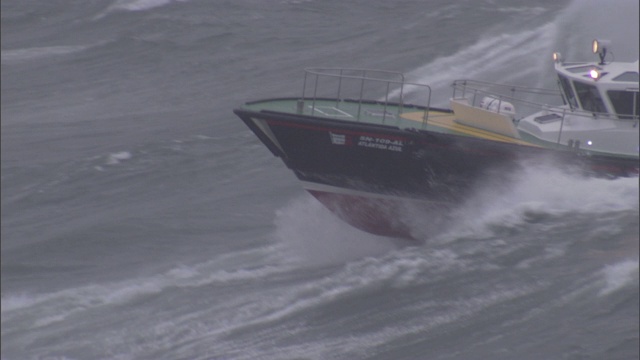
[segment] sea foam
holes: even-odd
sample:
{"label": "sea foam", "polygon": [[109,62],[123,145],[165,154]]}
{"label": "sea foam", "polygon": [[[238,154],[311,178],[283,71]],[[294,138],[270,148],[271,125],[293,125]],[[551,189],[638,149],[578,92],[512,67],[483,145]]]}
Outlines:
{"label": "sea foam", "polygon": [[602,296],[608,295],[628,286],[635,285],[636,289],[638,286],[639,262],[636,258],[635,260],[627,260],[616,263],[615,264],[606,266],[602,271],[602,275],[604,280],[604,287],[600,290],[599,295]]}
{"label": "sea foam", "polygon": [[109,165],[114,165],[120,163],[120,162],[128,160],[132,158],[132,154],[130,152],[126,151],[120,151],[122,152],[112,153],[108,155],[106,163]]}
{"label": "sea foam", "polygon": [[18,64],[24,61],[40,59],[69,54],[79,52],[87,49],[87,46],[76,45],[78,46],[70,45],[68,46],[63,45],[59,46],[54,46],[36,47],[19,49],[9,50],[2,50],[1,55],[1,62],[3,65]]}

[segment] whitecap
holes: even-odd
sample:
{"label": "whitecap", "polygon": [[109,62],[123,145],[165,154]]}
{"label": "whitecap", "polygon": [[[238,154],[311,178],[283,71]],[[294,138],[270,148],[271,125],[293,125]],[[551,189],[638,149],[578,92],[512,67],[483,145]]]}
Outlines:
{"label": "whitecap", "polygon": [[84,50],[88,47],[79,45],[77,46],[55,46],[37,47],[8,50],[1,50],[1,64],[15,64],[24,61],[40,59],[49,57],[69,54],[79,52]]}
{"label": "whitecap", "polygon": [[605,267],[602,272],[602,276],[604,277],[604,287],[600,290],[599,295],[602,296],[608,295],[628,286],[633,285],[637,288],[638,286],[639,260],[627,260]]}
{"label": "whitecap", "polygon": [[118,0],[109,7],[109,10],[114,10],[137,11],[143,11],[148,10],[159,7],[165,6],[173,2],[184,2],[188,0]]}
{"label": "whitecap", "polygon": [[2,295],[0,306],[2,314],[12,311],[30,306],[38,300],[32,296],[24,294],[17,295]]}
{"label": "whitecap", "polygon": [[107,164],[110,165],[114,165],[119,163],[122,161],[128,160],[132,158],[132,154],[130,152],[124,151],[120,151],[122,152],[112,153],[110,154],[107,159]]}
{"label": "whitecap", "polygon": [[156,8],[168,5],[174,2],[185,2],[189,0],[117,0],[109,6],[102,12],[95,16],[92,20],[96,21],[101,19],[105,17],[114,12],[123,11],[137,12],[150,10]]}

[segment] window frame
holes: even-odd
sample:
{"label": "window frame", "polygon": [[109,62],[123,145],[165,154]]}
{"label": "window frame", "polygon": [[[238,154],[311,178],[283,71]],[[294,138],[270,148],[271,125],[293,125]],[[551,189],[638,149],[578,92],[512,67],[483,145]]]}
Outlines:
{"label": "window frame", "polygon": [[563,75],[558,74],[558,79],[560,87],[563,93],[565,98],[569,105],[571,109],[579,108],[578,100],[575,92],[571,84],[572,81],[567,77]]}
{"label": "window frame", "polygon": [[607,107],[597,87],[594,85],[579,81],[572,81],[575,88],[577,97],[583,110],[591,112],[595,114],[604,113],[608,113]]}
{"label": "window frame", "polygon": [[[622,90],[616,90],[612,89],[607,91],[607,96],[609,100],[612,105],[615,112],[620,119],[632,119],[637,118],[640,114],[640,94],[638,91]],[[630,109],[624,109],[625,106],[629,100],[620,98],[620,95],[625,95],[628,94],[632,95],[631,101],[631,105]],[[631,110],[630,114],[629,112],[623,112],[626,110]],[[616,94],[617,92],[617,96],[611,96]]]}

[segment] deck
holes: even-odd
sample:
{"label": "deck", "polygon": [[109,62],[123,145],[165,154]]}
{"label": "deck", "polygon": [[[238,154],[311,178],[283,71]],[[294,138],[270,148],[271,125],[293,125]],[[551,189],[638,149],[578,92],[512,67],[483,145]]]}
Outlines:
{"label": "deck", "polygon": [[[271,111],[296,115],[311,116],[340,121],[391,126],[403,129],[412,129],[479,138],[489,140],[532,146],[542,145],[534,139],[519,139],[459,123],[451,110],[430,108],[431,89],[428,85],[407,82],[402,73],[382,70],[338,68],[313,68],[305,70],[304,81],[300,97],[270,99],[246,103],[243,108],[254,111]],[[413,105],[405,104],[405,98],[410,92],[422,105]]]}
{"label": "deck", "polygon": [[512,143],[531,146],[537,146],[530,142],[490,132],[461,124],[457,122],[453,113],[449,110],[435,109],[428,109],[421,106],[393,104],[377,101],[367,101],[353,100],[280,98],[250,102],[244,105],[244,109],[256,111],[268,111],[318,117],[340,121],[391,126],[403,129],[413,129],[480,138],[488,140]]}

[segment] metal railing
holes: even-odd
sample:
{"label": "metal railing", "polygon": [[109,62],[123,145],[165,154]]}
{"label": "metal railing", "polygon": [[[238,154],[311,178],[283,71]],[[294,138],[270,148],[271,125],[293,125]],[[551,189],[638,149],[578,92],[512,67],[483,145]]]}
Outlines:
{"label": "metal railing", "polygon": [[[559,90],[500,84],[481,81],[464,79],[453,81],[453,99],[465,99],[470,100],[471,105],[477,106],[478,102],[479,96],[491,96],[501,101],[507,101],[523,105],[529,111],[520,111],[520,117],[524,117],[538,111],[551,109],[560,110],[560,106],[568,104],[563,95]],[[579,108],[572,107],[564,109],[576,116],[592,118],[594,117],[607,118],[616,118],[617,115],[606,112],[596,112],[584,110]],[[554,98],[548,101],[541,100],[545,97],[551,97]],[[553,105],[549,105],[560,101],[564,104]],[[630,117],[637,120],[637,116]],[[471,99],[468,98],[472,95]]]}
{"label": "metal railing", "polygon": [[[315,113],[317,100],[335,99],[336,103],[335,107],[339,108],[342,102],[358,103],[356,118],[359,122],[361,118],[362,107],[366,104],[383,105],[382,120],[384,124],[388,114],[387,109],[392,106],[397,108],[395,116],[399,119],[405,105],[404,98],[408,87],[416,88],[426,92],[426,102],[424,109],[423,122],[427,123],[431,96],[431,89],[428,85],[406,82],[403,74],[399,72],[371,69],[350,68],[306,68],[305,72],[302,95],[298,102],[298,113],[304,113],[304,103],[305,99],[311,99],[311,114]],[[375,86],[373,90],[371,84]],[[370,100],[376,98],[379,100]]]}
{"label": "metal railing", "polygon": [[[525,108],[531,108],[530,113],[533,113],[543,109],[548,109],[550,104],[563,98],[560,91],[540,88],[536,88],[521,86],[500,84],[482,81],[464,79],[453,81],[453,99],[463,99],[470,100],[470,105],[477,106],[480,100],[487,96],[497,99],[500,105],[504,101],[525,105]],[[549,101],[539,102],[542,97],[554,97]],[[502,107],[498,106],[498,113]]]}
{"label": "metal railing", "polygon": [[[543,111],[550,115],[554,114],[559,117],[560,125],[556,143],[560,144],[563,130],[567,116],[582,118],[603,118],[616,119],[617,115],[604,112],[597,112],[587,111],[577,108],[566,106],[567,102],[560,90],[556,90],[501,84],[465,79],[453,81],[453,100],[467,100],[471,106],[480,107],[479,102],[486,97],[498,100],[498,107],[493,109],[498,113],[503,112],[502,102],[510,102],[518,111],[512,118],[516,124],[522,118],[538,112]],[[549,97],[554,97],[548,101],[542,100]]]}

